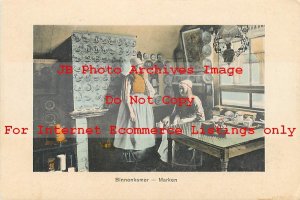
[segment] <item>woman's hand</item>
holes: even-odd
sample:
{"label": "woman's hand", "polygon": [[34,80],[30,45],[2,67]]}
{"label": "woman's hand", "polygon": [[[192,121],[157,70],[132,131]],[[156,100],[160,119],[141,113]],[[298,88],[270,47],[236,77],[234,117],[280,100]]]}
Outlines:
{"label": "woman's hand", "polygon": [[162,122],[164,125],[166,127],[170,125],[170,116],[165,117],[162,121]]}
{"label": "woman's hand", "polygon": [[137,121],[136,120],[136,116],[134,112],[132,110],[130,113],[130,120],[133,122]]}
{"label": "woman's hand", "polygon": [[180,124],[188,123],[192,122],[197,118],[195,117],[192,117],[188,118],[181,119],[177,122]]}

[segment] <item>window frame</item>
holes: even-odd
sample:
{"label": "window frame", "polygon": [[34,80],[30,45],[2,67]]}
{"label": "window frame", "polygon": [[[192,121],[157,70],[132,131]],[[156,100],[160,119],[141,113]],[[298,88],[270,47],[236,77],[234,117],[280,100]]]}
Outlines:
{"label": "window frame", "polygon": [[[252,98],[253,93],[264,94],[265,94],[265,86],[263,85],[252,85],[252,71],[251,66],[252,68],[252,63],[258,63],[256,62],[250,62],[249,60],[249,85],[239,85],[235,84],[229,85],[222,85],[221,82],[221,76],[222,75],[218,74],[218,78],[219,92],[218,90],[219,96],[219,102],[220,106],[225,107],[229,107],[254,110],[260,111],[264,111],[266,109],[264,108],[259,108],[253,107],[253,96]],[[222,93],[223,91],[228,92],[235,92],[248,93],[249,95],[249,106],[239,106],[235,105],[223,104],[222,99]],[[249,53],[248,53],[250,61],[250,58],[251,54],[264,53],[266,51],[254,53],[251,53],[251,43],[252,39],[259,38],[263,37],[264,39],[265,35],[260,35],[258,36],[249,38],[250,45],[249,46]],[[220,66],[220,57],[218,54],[218,63]]]}

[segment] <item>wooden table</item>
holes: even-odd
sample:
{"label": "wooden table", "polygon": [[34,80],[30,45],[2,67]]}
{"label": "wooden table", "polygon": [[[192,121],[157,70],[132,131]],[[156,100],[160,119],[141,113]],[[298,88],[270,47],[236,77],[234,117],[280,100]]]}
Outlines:
{"label": "wooden table", "polygon": [[[229,160],[234,157],[252,152],[260,149],[264,149],[264,136],[263,129],[256,129],[253,135],[248,134],[243,137],[238,134],[234,134],[226,135],[226,138],[220,138],[212,136],[205,135],[199,134],[191,134],[190,128],[184,132],[184,134],[176,135],[168,135],[168,162],[173,164],[174,154],[174,148],[172,148],[172,141],[174,141],[188,146],[206,153],[210,155],[220,159],[221,171],[227,171],[228,165]],[[229,133],[233,127],[227,126]]]}

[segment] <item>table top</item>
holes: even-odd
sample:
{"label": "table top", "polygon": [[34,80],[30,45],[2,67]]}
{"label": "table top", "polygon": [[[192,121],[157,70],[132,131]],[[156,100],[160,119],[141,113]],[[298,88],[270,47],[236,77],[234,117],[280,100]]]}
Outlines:
{"label": "table top", "polygon": [[[192,130],[191,129],[191,125],[187,125],[181,129],[183,129],[183,135],[200,141],[209,145],[211,145],[219,147],[224,148],[237,145],[261,138],[264,138],[264,133],[262,128],[258,129],[255,129],[253,134],[248,134],[248,129],[247,129],[245,137],[240,134],[230,134],[226,134],[226,137],[223,138],[210,135],[200,134],[191,134]],[[201,128],[201,123],[195,123],[197,124],[192,123],[197,127],[193,130],[199,130],[200,126]],[[228,130],[229,133],[231,133],[233,127],[231,126],[227,126]],[[176,135],[173,135],[172,138],[176,137]],[[238,128],[238,131],[240,131],[240,128]]]}

